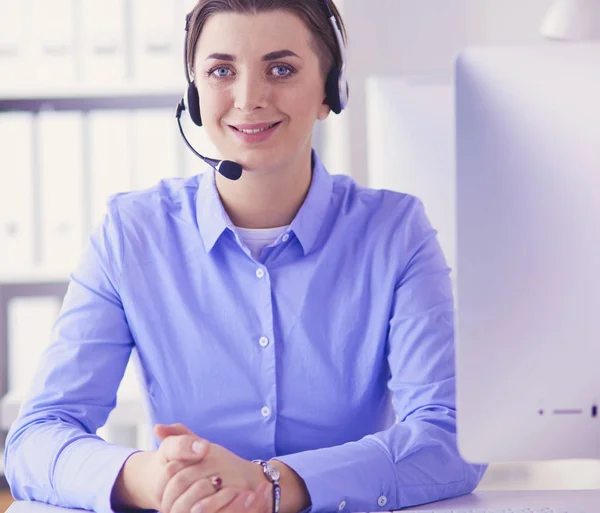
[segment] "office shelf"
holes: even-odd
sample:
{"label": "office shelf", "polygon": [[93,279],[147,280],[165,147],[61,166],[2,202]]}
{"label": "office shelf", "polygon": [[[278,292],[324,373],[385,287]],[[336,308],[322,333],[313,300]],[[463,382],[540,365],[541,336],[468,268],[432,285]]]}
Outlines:
{"label": "office shelf", "polygon": [[68,282],[69,278],[69,273],[66,271],[40,268],[30,270],[20,269],[14,271],[0,270],[0,285],[27,284],[42,284],[62,282]]}
{"label": "office shelf", "polygon": [[154,81],[151,83],[127,82],[116,85],[84,84],[76,84],[64,86],[57,85],[40,87],[36,85],[30,85],[24,84],[18,87],[19,88],[0,86],[0,98],[34,98],[42,96],[64,98],[94,96],[94,97],[103,96],[109,97],[114,96],[156,95],[175,94],[181,96],[185,89],[186,85],[185,81],[180,82],[160,83]]}
{"label": "office shelf", "polygon": [[152,87],[133,85],[118,87],[75,87],[55,89],[24,88],[7,90],[0,89],[0,112],[5,111],[69,110],[80,111],[107,109],[171,108],[175,109],[183,94],[183,89],[175,86]]}
{"label": "office shelf", "polygon": [[[142,0],[127,1],[85,10],[76,2],[67,2],[56,7],[66,11],[50,19],[45,18],[43,10],[29,13],[29,8],[9,10],[16,18],[9,23],[15,26],[42,23],[65,48],[61,54],[49,53],[45,40],[36,37],[20,40],[21,31],[16,31],[15,44],[25,44],[13,82],[0,80],[0,117],[17,124],[4,131],[5,149],[18,148],[4,153],[4,168],[11,173],[0,177],[2,190],[10,191],[16,205],[24,205],[23,190],[30,190],[30,205],[9,213],[0,212],[0,230],[19,235],[25,233],[28,241],[23,260],[9,252],[0,269],[0,463],[2,458],[5,431],[16,418],[24,392],[8,390],[8,302],[17,297],[53,296],[60,298],[66,291],[73,263],[50,258],[43,235],[50,224],[45,209],[63,201],[44,202],[42,191],[49,181],[41,143],[48,133],[60,135],[52,141],[71,138],[78,145],[63,151],[81,155],[77,180],[72,180],[80,197],[64,192],[64,202],[75,197],[76,219],[81,221],[83,230],[76,221],[68,226],[76,236],[86,238],[95,224],[100,199],[122,189],[108,190],[108,180],[98,184],[94,158],[112,152],[99,150],[93,135],[98,124],[105,129],[100,135],[112,134],[101,121],[116,116],[125,128],[126,163],[131,182],[122,191],[148,187],[141,170],[149,163],[142,156],[162,151],[162,147],[148,142],[148,133],[161,133],[159,128],[167,126],[174,138],[165,143],[172,166],[157,165],[157,169],[169,176],[184,176],[186,167],[184,148],[180,143],[175,121],[176,107],[187,87],[181,60],[184,15],[186,11],[183,0],[150,7]],[[145,421],[142,399],[121,397],[106,423],[127,429]],[[77,119],[80,128],[66,132],[48,130],[44,122],[54,119]],[[114,49],[107,53],[102,51],[106,33],[114,37]],[[64,20],[78,20],[74,31],[65,28]],[[100,21],[96,9],[113,10]],[[172,19],[181,21],[180,29],[170,28],[171,11]],[[9,54],[0,56],[9,67],[13,65]],[[68,167],[62,160],[63,153],[59,152],[59,170]],[[51,178],[59,184],[65,175],[57,174]],[[64,266],[64,269],[49,269],[46,265]],[[32,148],[23,150],[25,137]],[[135,16],[135,9],[143,9],[143,16]],[[21,120],[25,128],[14,130]],[[0,465],[0,489],[4,482]],[[52,111],[71,111],[57,116]],[[106,159],[97,165],[106,167]],[[147,150],[141,157],[140,148]],[[53,229],[62,226],[55,222]]]}
{"label": "office shelf", "polygon": [[[29,112],[35,114],[46,111],[73,111],[83,113],[102,109],[123,110],[172,109],[174,119],[176,105],[180,101],[184,87],[176,83],[162,84],[149,86],[141,83],[129,83],[119,86],[80,85],[44,87],[25,85],[15,88],[0,87],[0,114],[7,112]],[[7,392],[7,349],[8,343],[7,320],[7,305],[10,298],[20,296],[62,295],[66,290],[68,282],[68,271],[50,268],[40,264],[34,268],[10,269],[0,269],[0,397]],[[125,405],[119,405],[108,421],[120,424],[137,424],[144,413],[138,401],[126,401]],[[0,435],[16,417],[19,401],[7,395],[2,402],[2,409],[4,413],[0,418]],[[81,171],[87,176],[89,163],[85,161]],[[175,161],[181,163],[178,155],[174,153]],[[35,222],[40,221],[39,212]],[[34,193],[34,199],[39,197]],[[35,178],[39,179],[36,171]]]}

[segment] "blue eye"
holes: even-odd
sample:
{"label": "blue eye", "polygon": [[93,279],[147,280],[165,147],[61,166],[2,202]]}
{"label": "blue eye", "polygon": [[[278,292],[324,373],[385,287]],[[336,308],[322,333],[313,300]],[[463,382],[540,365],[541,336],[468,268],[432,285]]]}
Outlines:
{"label": "blue eye", "polygon": [[209,76],[214,76],[218,78],[224,78],[228,76],[228,71],[229,73],[230,69],[226,67],[216,67],[209,71]]}
{"label": "blue eye", "polygon": [[290,67],[282,65],[276,65],[271,68],[271,72],[275,71],[274,76],[278,78],[284,78],[288,77],[293,74],[293,71]]}
{"label": "blue eye", "polygon": [[[283,79],[291,77],[296,71],[288,65],[279,64],[277,65],[273,65],[270,69],[271,76],[278,79]],[[218,79],[231,78],[235,74],[229,67],[225,66],[217,66],[208,71],[207,74],[208,77]]]}

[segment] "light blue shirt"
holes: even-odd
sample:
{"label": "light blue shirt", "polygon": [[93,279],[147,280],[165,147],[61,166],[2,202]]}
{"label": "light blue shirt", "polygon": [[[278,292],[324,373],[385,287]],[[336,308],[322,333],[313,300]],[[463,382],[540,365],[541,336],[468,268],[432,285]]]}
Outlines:
{"label": "light blue shirt", "polygon": [[329,175],[316,156],[309,193],[289,228],[255,260],[239,238],[219,199],[212,170],[188,179],[166,179],[150,190],[113,196],[103,223],[95,232],[74,274],[31,392],[9,434],[5,456],[6,475],[15,498],[110,512],[110,493],[121,467],[133,449],[108,444],[95,435],[115,405],[116,392],[133,348],[137,350],[152,423],[183,423],[201,436],[247,459],[279,459],[295,470],[306,482],[314,512],[391,510],[468,493],[476,487],[486,468],[465,463],[457,453],[454,350],[454,313],[450,271],[420,201],[406,194],[360,187],[350,177]]}

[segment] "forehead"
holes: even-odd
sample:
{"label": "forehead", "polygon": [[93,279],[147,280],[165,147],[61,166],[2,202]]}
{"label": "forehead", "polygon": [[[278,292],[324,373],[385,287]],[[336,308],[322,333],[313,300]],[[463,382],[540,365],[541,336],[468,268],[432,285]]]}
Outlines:
{"label": "forehead", "polygon": [[207,20],[201,32],[197,45],[197,57],[204,59],[202,55],[217,51],[226,53],[261,51],[265,53],[275,50],[290,49],[297,53],[311,50],[311,34],[304,21],[295,14],[284,10],[275,10],[253,14],[246,14],[230,12],[222,12],[211,15]]}

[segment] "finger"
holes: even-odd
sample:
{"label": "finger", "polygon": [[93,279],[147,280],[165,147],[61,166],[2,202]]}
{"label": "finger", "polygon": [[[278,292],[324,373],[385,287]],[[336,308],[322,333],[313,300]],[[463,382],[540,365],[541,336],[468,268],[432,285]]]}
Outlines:
{"label": "finger", "polygon": [[167,436],[184,435],[195,435],[192,431],[183,424],[178,423],[176,424],[167,425],[163,424],[156,424],[153,429],[154,434],[161,440],[164,440]]}
{"label": "finger", "polygon": [[252,513],[271,513],[273,509],[273,485],[269,482],[265,482],[256,492],[258,500],[256,506],[252,511]]}
{"label": "finger", "polygon": [[169,436],[163,440],[158,450],[159,454],[164,457],[167,461],[177,460],[188,461],[198,461],[203,459],[208,454],[209,448],[209,442],[195,435],[184,434],[186,435],[179,435]]}
{"label": "finger", "polygon": [[[165,492],[166,492],[170,481],[180,472],[189,467],[194,465],[194,463],[174,460],[166,463],[158,479],[157,488],[160,492],[159,500],[161,505],[165,499]],[[171,504],[174,500],[173,498],[170,502]]]}
{"label": "finger", "polygon": [[[238,489],[230,487],[226,487],[215,493],[195,503],[189,511],[191,513],[215,513],[230,505],[239,495],[245,495],[247,498],[248,492]],[[172,513],[189,513],[181,511]]]}
{"label": "finger", "polygon": [[256,511],[261,511],[265,513],[271,513],[273,510],[273,484],[267,481],[263,486],[261,493],[262,500],[264,501],[262,505],[262,509]]}
{"label": "finger", "polygon": [[175,484],[172,488],[170,481],[168,490],[165,490],[164,499],[159,510],[163,513],[190,513],[192,506],[203,499],[215,494],[215,490],[212,485],[209,478],[196,479],[189,483],[182,480],[179,485]]}
{"label": "finger", "polygon": [[271,494],[271,484],[267,482],[263,483],[252,493],[247,492],[239,494],[238,497],[225,507],[221,509],[218,513],[271,513],[272,509],[270,506],[269,498]]}

